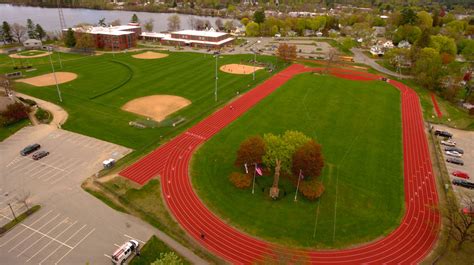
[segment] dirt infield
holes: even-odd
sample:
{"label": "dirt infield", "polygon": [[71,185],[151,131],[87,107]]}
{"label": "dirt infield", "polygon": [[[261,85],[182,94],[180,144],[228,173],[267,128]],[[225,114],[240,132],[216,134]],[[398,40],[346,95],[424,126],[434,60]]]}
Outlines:
{"label": "dirt infield", "polygon": [[133,58],[142,59],[156,59],[163,58],[169,56],[168,54],[163,53],[159,53],[148,51],[140,54],[132,55]]}
{"label": "dirt infield", "polygon": [[[29,58],[35,58],[47,56],[52,53],[49,52],[45,52],[40,54],[28,56],[26,55],[13,54],[9,55],[9,57],[18,59],[23,58],[21,59],[26,58],[24,59]],[[32,50],[32,52],[34,51],[36,50]]]}
{"label": "dirt infield", "polygon": [[263,67],[261,67],[238,64],[228,64],[220,67],[220,70],[227,73],[236,74],[251,74],[255,71],[257,71],[265,68]]}
{"label": "dirt infield", "polygon": [[[56,84],[55,79],[53,73],[49,73],[49,74],[42,75],[34,77],[29,78],[25,78],[16,80],[17,82],[21,82],[29,84],[34,86],[41,87],[54,85]],[[59,85],[60,84],[68,82],[69,82],[77,78],[77,74],[69,72],[56,72],[56,77]]]}
{"label": "dirt infield", "polygon": [[144,116],[149,117],[158,122],[162,121],[169,115],[185,107],[192,103],[188,99],[177,96],[169,95],[153,95],[134,99],[128,102],[124,105],[122,107],[123,110],[138,114]]}

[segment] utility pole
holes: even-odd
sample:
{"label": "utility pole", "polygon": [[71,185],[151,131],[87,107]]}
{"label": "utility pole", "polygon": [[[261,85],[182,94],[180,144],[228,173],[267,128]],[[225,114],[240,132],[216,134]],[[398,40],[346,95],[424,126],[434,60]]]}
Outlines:
{"label": "utility pole", "polygon": [[48,51],[50,52],[49,56],[52,69],[56,85],[58,95],[60,102],[62,102],[62,98],[58,83],[54,67],[52,60],[51,54],[52,50],[52,47],[48,47]]}
{"label": "utility pole", "polygon": [[11,205],[11,203],[8,203],[8,205],[11,210],[13,216],[16,221],[17,219],[17,218],[15,214]]}
{"label": "utility pole", "polygon": [[296,202],[297,201],[297,197],[300,183],[300,181],[302,177],[302,170],[300,169],[298,177],[297,188],[296,192],[295,193],[294,201]]}

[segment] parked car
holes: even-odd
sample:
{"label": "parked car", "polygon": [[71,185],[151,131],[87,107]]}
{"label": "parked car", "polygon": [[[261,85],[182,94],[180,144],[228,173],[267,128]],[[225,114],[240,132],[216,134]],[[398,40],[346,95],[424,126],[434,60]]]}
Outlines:
{"label": "parked car", "polygon": [[40,151],[34,154],[33,154],[32,158],[35,160],[38,160],[50,154],[48,153],[50,152],[46,151],[42,150],[44,151]]}
{"label": "parked car", "polygon": [[459,153],[455,151],[446,151],[445,154],[451,156],[460,158],[458,157],[462,157],[462,154]]}
{"label": "parked car", "polygon": [[455,171],[451,173],[453,174],[451,175],[461,178],[468,179],[470,178],[468,174],[464,172],[460,171]]}
{"label": "parked car", "polygon": [[446,159],[447,162],[459,165],[464,165],[464,164],[463,160],[456,158],[454,158],[450,157]]}
{"label": "parked car", "polygon": [[455,151],[461,154],[465,154],[464,153],[463,149],[462,149],[458,147],[454,147],[448,146],[449,147],[445,147],[444,150],[447,151]]}
{"label": "parked car", "polygon": [[453,135],[450,133],[446,131],[439,130],[435,130],[435,135],[448,138],[452,138]]}
{"label": "parked car", "polygon": [[34,144],[30,145],[26,147],[22,150],[21,149],[20,153],[22,156],[26,156],[30,154],[31,153],[32,153],[41,148],[42,147],[38,144]]}
{"label": "parked car", "polygon": [[465,180],[457,179],[455,179],[451,182],[455,185],[471,189],[474,189],[474,183],[469,182]]}
{"label": "parked car", "polygon": [[456,146],[456,142],[451,140],[443,140],[442,139],[441,144],[448,146]]}

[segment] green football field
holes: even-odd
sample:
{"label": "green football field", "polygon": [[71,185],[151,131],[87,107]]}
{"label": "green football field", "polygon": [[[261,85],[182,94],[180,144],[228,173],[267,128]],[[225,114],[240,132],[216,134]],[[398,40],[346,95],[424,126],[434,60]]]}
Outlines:
{"label": "green football field", "polygon": [[[319,76],[307,73],[295,77],[219,133],[201,147],[193,158],[192,169],[192,182],[199,196],[214,212],[233,225],[252,235],[284,245],[324,248],[342,248],[373,240],[387,234],[399,225],[403,212],[403,168],[400,99],[399,91],[387,84],[379,81],[365,82],[350,81],[330,76]],[[250,190],[239,190],[230,183],[227,176],[233,171],[237,171],[233,164],[239,144],[250,135],[269,133],[280,134],[287,130],[298,130],[315,139],[322,145],[325,166],[321,177],[326,189],[321,198],[312,203],[300,196],[298,201],[294,203],[295,187],[285,178],[280,179],[280,187],[284,194],[279,201],[269,200],[268,189],[272,182],[272,176],[257,178],[256,194],[252,195]]]}
{"label": "green football field", "polygon": [[[60,69],[58,54],[53,55],[55,70],[79,74],[77,79],[60,85],[63,101],[59,102],[55,86],[37,87],[22,83],[16,83],[17,91],[59,104],[68,112],[69,118],[63,128],[90,136],[126,146],[138,150],[157,145],[157,142],[175,134],[187,126],[210,114],[219,106],[241,93],[250,89],[273,74],[263,70],[257,71],[256,80],[252,81],[252,75],[237,75],[219,72],[218,87],[218,102],[214,100],[215,59],[211,54],[207,54],[176,52],[162,59],[147,60],[132,58],[131,53],[106,54],[98,56],[82,56],[70,54],[61,54],[64,68]],[[155,128],[137,128],[129,125],[129,121],[143,121],[144,117],[121,110],[125,103],[133,99],[146,96],[163,94],[180,96],[190,100],[192,104],[173,114],[166,120]],[[49,56],[27,60],[37,70],[30,72],[24,72],[28,78],[50,72]],[[230,55],[218,57],[218,65],[233,63],[243,63],[248,64],[253,55]],[[11,72],[11,58],[1,54],[0,59],[0,73]],[[257,61],[277,65],[276,57],[259,56]],[[184,123],[172,128],[171,123],[184,117]]]}

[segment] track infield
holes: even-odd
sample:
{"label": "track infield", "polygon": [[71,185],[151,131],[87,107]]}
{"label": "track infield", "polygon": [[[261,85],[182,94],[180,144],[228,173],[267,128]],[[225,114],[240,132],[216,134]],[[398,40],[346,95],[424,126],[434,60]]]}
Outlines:
{"label": "track infield", "polygon": [[[218,111],[123,171],[120,174],[142,184],[157,175],[161,175],[163,194],[169,207],[180,224],[198,241],[212,252],[233,263],[250,263],[268,258],[273,259],[283,254],[289,255],[298,260],[314,263],[351,264],[358,263],[416,263],[421,261],[431,249],[436,241],[439,228],[440,216],[431,208],[439,204],[432,170],[427,141],[424,130],[421,109],[417,94],[406,86],[396,81],[390,80],[391,84],[400,90],[401,95],[403,149],[404,156],[405,214],[399,227],[385,237],[370,243],[350,249],[325,251],[309,250],[292,250],[251,237],[231,227],[218,218],[204,206],[193,190],[189,178],[189,164],[195,149],[253,106],[287,81],[294,75],[299,73],[320,70],[299,65],[292,65],[232,103],[233,108],[225,107]],[[351,71],[341,72],[334,70],[337,75],[342,74],[351,79],[357,79],[357,72]],[[374,79],[379,77],[364,74],[362,80]],[[199,235],[204,232],[207,237],[203,240]]]}

